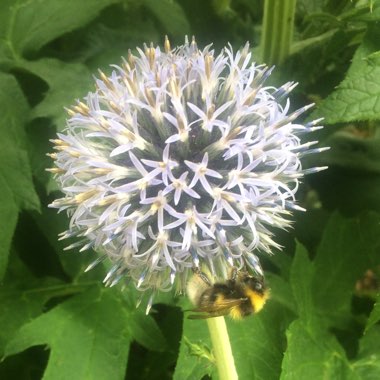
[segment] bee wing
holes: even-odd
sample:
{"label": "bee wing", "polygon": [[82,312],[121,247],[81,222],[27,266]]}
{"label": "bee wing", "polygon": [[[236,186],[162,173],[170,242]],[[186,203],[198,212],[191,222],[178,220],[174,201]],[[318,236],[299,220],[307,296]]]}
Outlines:
{"label": "bee wing", "polygon": [[247,298],[241,298],[239,299],[225,299],[219,302],[215,305],[211,305],[201,306],[188,311],[203,313],[205,314],[193,314],[188,316],[189,319],[205,319],[207,318],[228,315],[231,309],[236,306],[240,305]]}
{"label": "bee wing", "polygon": [[211,312],[209,312],[201,314],[192,314],[188,316],[188,319],[205,319],[217,317],[221,316],[225,316],[229,314],[229,309],[226,309],[217,311]]}

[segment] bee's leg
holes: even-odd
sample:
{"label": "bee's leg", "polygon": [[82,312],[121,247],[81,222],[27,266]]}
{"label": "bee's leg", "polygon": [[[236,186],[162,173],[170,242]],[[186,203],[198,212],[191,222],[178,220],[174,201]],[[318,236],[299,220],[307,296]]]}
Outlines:
{"label": "bee's leg", "polygon": [[232,281],[236,281],[237,276],[238,272],[238,270],[235,266],[231,268],[230,280]]}
{"label": "bee's leg", "polygon": [[192,269],[194,273],[195,274],[201,278],[208,286],[212,286],[212,284],[211,282],[205,273],[200,270],[199,267],[193,267]]}

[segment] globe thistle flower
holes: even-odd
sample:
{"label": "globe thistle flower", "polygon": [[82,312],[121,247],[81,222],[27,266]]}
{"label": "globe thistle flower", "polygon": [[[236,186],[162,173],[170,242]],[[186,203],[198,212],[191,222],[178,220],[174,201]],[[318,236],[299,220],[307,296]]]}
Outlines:
{"label": "globe thistle flower", "polygon": [[80,251],[91,248],[101,253],[100,257],[90,265],[88,270],[107,257],[113,264],[104,281],[111,286],[125,279],[131,279],[139,290],[151,290],[148,311],[156,290],[167,291],[176,283],[179,291],[183,291],[191,269],[206,266],[211,275],[226,278],[229,267],[233,266],[262,274],[257,252],[269,252],[279,246],[273,239],[273,226],[284,230],[290,226],[289,216],[293,210],[302,209],[295,203],[295,195],[301,178],[306,174],[316,172],[324,168],[302,169],[300,159],[306,154],[319,152],[324,149],[310,149],[316,142],[302,143],[299,136],[320,128],[318,120],[302,125],[295,120],[312,105],[290,112],[289,92],[297,85],[291,81],[278,88],[264,85],[273,68],[253,63],[248,45],[235,53],[230,45],[217,56],[210,45],[200,51],[194,39],[173,50],[166,37],[163,51],[158,47],[146,46],[135,56],[130,52],[120,67],[116,65],[110,77],[101,72],[96,82],[96,89],[70,109],[66,129],[53,141],[56,153],[52,154],[56,166],[52,170],[65,196],[55,201],[49,206],[67,211],[70,218],[70,227],[60,238],[80,237],[70,248],[81,247]]}

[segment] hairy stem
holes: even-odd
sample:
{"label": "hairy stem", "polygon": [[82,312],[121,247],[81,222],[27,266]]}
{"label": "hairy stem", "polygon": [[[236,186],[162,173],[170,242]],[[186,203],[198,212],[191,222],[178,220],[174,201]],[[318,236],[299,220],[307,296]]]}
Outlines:
{"label": "hairy stem", "polygon": [[265,0],[264,9],[263,26],[262,31],[261,44],[262,60],[269,65],[280,64],[288,57],[293,36],[294,23],[294,19],[296,4],[296,0]]}

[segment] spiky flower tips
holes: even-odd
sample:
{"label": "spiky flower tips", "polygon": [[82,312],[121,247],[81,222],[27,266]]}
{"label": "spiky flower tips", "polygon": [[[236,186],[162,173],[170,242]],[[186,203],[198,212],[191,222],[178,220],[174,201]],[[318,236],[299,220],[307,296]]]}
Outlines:
{"label": "spiky flower tips", "polygon": [[301,209],[294,202],[300,178],[321,168],[302,170],[300,158],[306,154],[318,152],[322,149],[309,149],[314,143],[301,143],[299,136],[317,129],[319,120],[303,125],[294,123],[298,116],[308,110],[310,105],[289,114],[288,93],[297,85],[291,81],[278,88],[264,86],[272,70],[252,62],[248,44],[235,54],[229,45],[217,56],[210,45],[200,51],[194,39],[173,50],[166,38],[163,51],[152,46],[137,50],[138,56],[128,53],[128,59],[115,68],[109,77],[100,71],[100,79],[96,79],[96,89],[70,109],[66,129],[53,141],[56,152],[51,154],[56,166],[52,170],[65,196],[55,201],[49,206],[67,211],[70,218],[70,227],[60,238],[80,237],[78,241],[66,248],[93,249],[101,254],[88,270],[107,257],[113,264],[104,281],[108,285],[114,285],[121,280],[131,279],[139,290],[150,290],[148,312],[156,291],[167,291],[176,283],[178,291],[183,291],[192,268],[206,266],[213,277],[226,278],[230,266],[262,273],[256,251],[270,252],[277,245],[272,238],[272,227],[287,228],[291,223],[286,219],[294,209]]}

